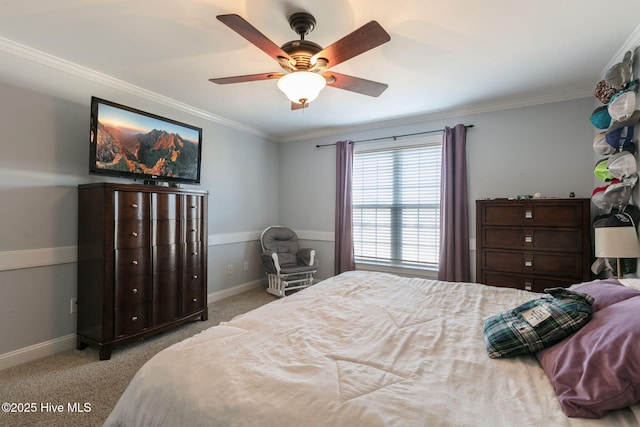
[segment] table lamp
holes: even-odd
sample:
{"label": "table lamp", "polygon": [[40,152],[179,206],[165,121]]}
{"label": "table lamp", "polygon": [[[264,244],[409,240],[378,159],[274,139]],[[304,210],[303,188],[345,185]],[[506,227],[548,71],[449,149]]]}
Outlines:
{"label": "table lamp", "polygon": [[617,277],[622,278],[620,262],[620,258],[636,258],[640,257],[640,245],[635,227],[631,226],[623,226],[619,227],[601,227],[595,228],[595,256],[599,258],[617,258]]}

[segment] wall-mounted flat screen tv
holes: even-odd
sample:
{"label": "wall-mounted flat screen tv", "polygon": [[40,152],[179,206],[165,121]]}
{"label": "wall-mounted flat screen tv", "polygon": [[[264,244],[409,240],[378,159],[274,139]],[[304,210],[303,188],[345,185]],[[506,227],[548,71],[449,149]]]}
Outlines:
{"label": "wall-mounted flat screen tv", "polygon": [[191,184],[200,184],[202,132],[200,128],[92,96],[91,103],[90,161],[90,173],[95,174],[139,180],[152,184],[161,181]]}

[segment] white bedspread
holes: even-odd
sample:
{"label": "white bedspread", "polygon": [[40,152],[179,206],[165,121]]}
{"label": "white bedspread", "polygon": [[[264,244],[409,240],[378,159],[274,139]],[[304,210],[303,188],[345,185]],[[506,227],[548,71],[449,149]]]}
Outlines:
{"label": "white bedspread", "polygon": [[489,359],[485,350],[482,330],[484,319],[535,297],[529,292],[472,284],[443,282],[406,278],[380,273],[350,272],[322,282],[306,290],[266,305],[170,347],[153,357],[136,375],[106,422],[106,426],[400,426],[630,426],[640,426],[640,408],[619,410],[600,420],[570,419],[562,412],[551,384],[533,355],[503,360]]}

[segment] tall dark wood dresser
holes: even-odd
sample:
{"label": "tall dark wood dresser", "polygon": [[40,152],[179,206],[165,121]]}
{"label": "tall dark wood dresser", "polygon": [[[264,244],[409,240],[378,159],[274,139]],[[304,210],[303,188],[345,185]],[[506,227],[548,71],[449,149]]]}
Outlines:
{"label": "tall dark wood dresser", "polygon": [[129,184],[96,183],[78,186],[78,289],[77,348],[82,349],[89,345],[98,347],[101,360],[109,359],[113,348],[171,328],[196,318],[207,319],[207,216],[208,192],[166,187]]}
{"label": "tall dark wood dresser", "polygon": [[477,239],[476,270],[477,281],[488,285],[517,288],[541,293],[547,287],[566,287],[572,284],[590,280],[591,251],[590,236],[590,200],[578,198],[560,199],[498,200],[476,200]]}

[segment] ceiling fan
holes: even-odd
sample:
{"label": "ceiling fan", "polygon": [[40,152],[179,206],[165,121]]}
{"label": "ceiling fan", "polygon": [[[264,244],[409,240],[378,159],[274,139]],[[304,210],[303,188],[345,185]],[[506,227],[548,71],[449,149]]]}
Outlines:
{"label": "ceiling fan", "polygon": [[300,36],[300,40],[290,41],[279,47],[239,15],[233,14],[218,15],[216,18],[277,61],[284,72],[271,72],[239,76],[209,79],[212,83],[225,84],[274,79],[278,79],[278,88],[284,92],[291,101],[292,110],[304,108],[317,97],[319,93],[326,85],[374,97],[379,96],[389,85],[335,72],[328,69],[389,41],[391,36],[375,21],[371,21],[324,49],[316,43],[304,39],[315,28],[316,20],[310,13],[299,12],[289,16],[289,25]]}

